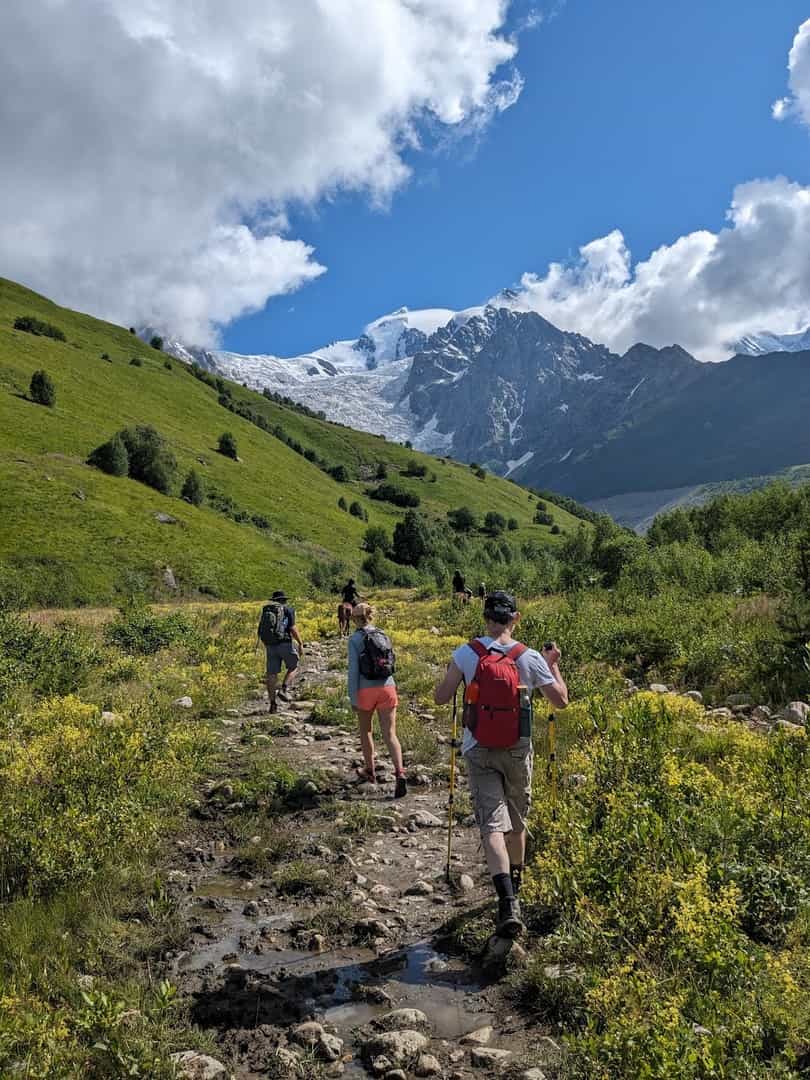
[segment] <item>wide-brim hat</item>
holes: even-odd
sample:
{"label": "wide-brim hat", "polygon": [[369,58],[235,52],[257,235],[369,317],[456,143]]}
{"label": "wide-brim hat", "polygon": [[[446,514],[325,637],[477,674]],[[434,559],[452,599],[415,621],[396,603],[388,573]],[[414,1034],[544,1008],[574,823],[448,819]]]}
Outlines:
{"label": "wide-brim hat", "polygon": [[273,592],[271,597],[271,601],[276,602],[286,603],[288,598],[283,590],[277,590]]}

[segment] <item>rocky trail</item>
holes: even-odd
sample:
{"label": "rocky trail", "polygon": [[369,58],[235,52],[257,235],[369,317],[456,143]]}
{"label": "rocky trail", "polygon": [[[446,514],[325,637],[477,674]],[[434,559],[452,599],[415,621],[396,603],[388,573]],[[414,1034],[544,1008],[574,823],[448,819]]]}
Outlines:
{"label": "rocky trail", "polygon": [[[257,693],[222,721],[221,775],[211,779],[200,800],[190,833],[177,840],[166,873],[169,891],[180,900],[187,933],[183,948],[167,957],[168,975],[192,1003],[192,1018],[217,1043],[211,1057],[190,1051],[176,1056],[184,1076],[209,1079],[232,1076],[239,1080],[266,1077],[378,1076],[391,1080],[433,1076],[454,1080],[491,1075],[538,1080],[555,1075],[559,1049],[552,1038],[520,1015],[504,986],[503,975],[526,960],[521,946],[489,938],[493,903],[475,829],[471,827],[462,775],[453,834],[451,884],[445,879],[448,810],[447,747],[432,766],[407,762],[410,788],[405,799],[393,800],[393,772],[378,743],[379,785],[358,783],[359,746],[355,732],[313,721],[315,687],[340,684],[344,642],[335,640],[308,645],[293,701],[270,717],[266,699]],[[282,809],[269,815],[261,800],[255,814],[240,800],[241,782],[264,746],[299,775]],[[435,730],[436,738],[446,743],[450,732]],[[457,942],[475,943],[464,952]]]}

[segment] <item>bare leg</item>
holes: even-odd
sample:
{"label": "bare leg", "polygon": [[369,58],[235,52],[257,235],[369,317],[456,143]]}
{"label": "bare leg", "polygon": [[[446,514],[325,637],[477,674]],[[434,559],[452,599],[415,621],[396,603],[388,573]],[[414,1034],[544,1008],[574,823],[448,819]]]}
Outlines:
{"label": "bare leg", "polygon": [[509,874],[510,864],[506,840],[504,834],[499,832],[482,833],[482,842],[490,875]]}
{"label": "bare leg", "polygon": [[396,707],[389,709],[378,709],[382,737],[387,747],[398,776],[403,774],[404,770],[401,746],[396,733]]}
{"label": "bare leg", "polygon": [[364,711],[356,708],[359,730],[361,748],[367,773],[370,777],[374,777],[375,773],[374,758],[374,746],[372,732],[372,727],[373,711]]}
{"label": "bare leg", "polygon": [[526,837],[526,829],[519,831],[513,831],[505,835],[505,844],[511,864],[515,866],[523,866],[525,859]]}
{"label": "bare leg", "polygon": [[297,665],[295,669],[287,669],[285,675],[283,682],[283,688],[286,690],[294,683],[298,676],[299,668]]}

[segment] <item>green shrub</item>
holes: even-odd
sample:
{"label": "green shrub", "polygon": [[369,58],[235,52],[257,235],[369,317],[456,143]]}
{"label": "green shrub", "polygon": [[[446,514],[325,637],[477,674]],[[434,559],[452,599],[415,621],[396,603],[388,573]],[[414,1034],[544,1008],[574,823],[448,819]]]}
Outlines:
{"label": "green shrub", "polygon": [[137,356],[133,356],[130,360],[130,366],[141,367],[143,366],[143,361],[141,357]]}
{"label": "green shrub", "polygon": [[348,512],[348,505],[347,501],[344,496],[340,496],[337,502],[337,505],[340,510]]}
{"label": "green shrub", "polygon": [[368,516],[362,505],[357,501],[353,501],[349,507],[349,513],[353,516],[358,518],[361,520],[368,520]]}
{"label": "green shrub", "polygon": [[91,452],[87,460],[87,464],[113,476],[123,477],[129,475],[129,454],[119,433],[107,442],[102,444]]}
{"label": "green shrub", "polygon": [[331,467],[326,470],[331,477],[338,482],[343,483],[348,482],[350,477],[346,466],[342,464],[338,464],[338,465]]}
{"label": "green shrub", "polygon": [[519,528],[519,523],[517,519],[513,517],[509,517],[507,524],[507,529],[510,531],[517,531]]}
{"label": "green shrub", "polygon": [[383,480],[387,479],[388,475],[388,469],[386,463],[380,461],[377,466],[375,475],[377,480]]}
{"label": "green shrub", "polygon": [[202,479],[195,469],[191,469],[185,479],[181,492],[181,498],[193,505],[198,507],[202,505],[205,499],[205,495],[204,484]]}
{"label": "green shrub", "polygon": [[129,462],[129,476],[165,494],[170,493],[177,469],[176,460],[163,437],[153,428],[147,424],[121,430],[119,435],[127,451]]}
{"label": "green shrub", "polygon": [[420,506],[420,496],[411,493],[396,485],[389,483],[379,484],[376,488],[367,489],[366,494],[371,498],[380,501],[386,501],[403,508]]}
{"label": "green shrub", "polygon": [[371,526],[365,530],[363,541],[363,548],[368,552],[373,552],[379,549],[384,552],[390,547],[390,539],[388,534],[384,528],[380,526]]}
{"label": "green shrub", "polygon": [[397,523],[394,529],[392,543],[392,551],[394,560],[399,563],[418,567],[427,556],[433,552],[434,544],[432,535],[425,519],[414,511],[409,509],[402,521]]}
{"label": "green shrub", "polygon": [[164,362],[164,369],[168,371],[172,371],[173,370],[173,366],[171,362],[172,361],[167,360],[165,361]]}
{"label": "green shrub", "polygon": [[14,324],[14,329],[40,336],[45,336],[61,342],[66,341],[66,337],[63,331],[57,327],[51,324],[30,316],[20,316],[15,319]]}
{"label": "green shrub", "polygon": [[424,478],[427,474],[428,470],[426,465],[417,461],[416,459],[409,459],[402,474],[407,477],[420,478]]}
{"label": "green shrub", "polygon": [[238,460],[238,453],[236,441],[233,435],[229,432],[224,432],[219,436],[218,445],[218,451],[223,455],[233,460]]}
{"label": "green shrub", "polygon": [[17,614],[9,611],[0,611],[0,706],[15,691],[25,688],[37,695],[65,694],[78,690],[102,662],[101,652],[89,634],[70,621],[59,623],[49,634]]}
{"label": "green shrub", "polygon": [[119,648],[128,653],[138,655],[152,655],[171,645],[180,644],[194,645],[198,643],[198,631],[188,617],[178,611],[165,616],[154,614],[146,605],[135,603],[121,609],[117,618],[106,626],[104,634],[106,642]]}
{"label": "green shrub", "polygon": [[154,349],[159,351],[163,351],[164,340],[161,336],[157,335],[153,335],[150,340],[150,346]]}
{"label": "green shrub", "polygon": [[448,520],[452,528],[458,532],[470,532],[475,531],[478,527],[478,517],[469,507],[463,506],[456,509],[450,510],[447,514]]}
{"label": "green shrub", "polygon": [[506,528],[506,520],[503,515],[495,511],[490,511],[485,515],[483,528],[486,533],[491,536],[496,536],[501,534]]}
{"label": "green shrub", "polygon": [[538,507],[535,513],[534,519],[534,523],[540,525],[550,527],[554,527],[554,520],[552,515],[547,510],[540,509],[540,505],[538,502]]}
{"label": "green shrub", "polygon": [[32,401],[38,404],[48,407],[54,407],[56,399],[56,394],[54,385],[48,374],[43,370],[38,370],[33,373],[30,381],[29,392],[29,396]]}

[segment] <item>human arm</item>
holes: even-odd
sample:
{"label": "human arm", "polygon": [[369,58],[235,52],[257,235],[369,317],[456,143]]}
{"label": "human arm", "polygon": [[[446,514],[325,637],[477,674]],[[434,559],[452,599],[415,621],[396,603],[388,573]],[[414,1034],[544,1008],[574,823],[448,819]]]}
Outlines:
{"label": "human arm", "polygon": [[461,670],[452,660],[443,679],[437,686],[434,691],[434,700],[437,705],[443,705],[451,701],[463,679],[463,674]]}
{"label": "human arm", "polygon": [[354,634],[348,639],[348,693],[351,705],[356,708],[357,704],[357,696],[359,685],[359,668],[360,646]]}
{"label": "human arm", "polygon": [[551,648],[544,647],[541,654],[547,666],[553,681],[544,683],[540,687],[540,691],[553,707],[560,710],[565,709],[569,703],[568,687],[560,671],[559,662],[562,654],[556,644],[550,642]]}
{"label": "human arm", "polygon": [[290,629],[291,636],[298,646],[300,652],[304,652],[304,644],[297,627],[294,624]]}

